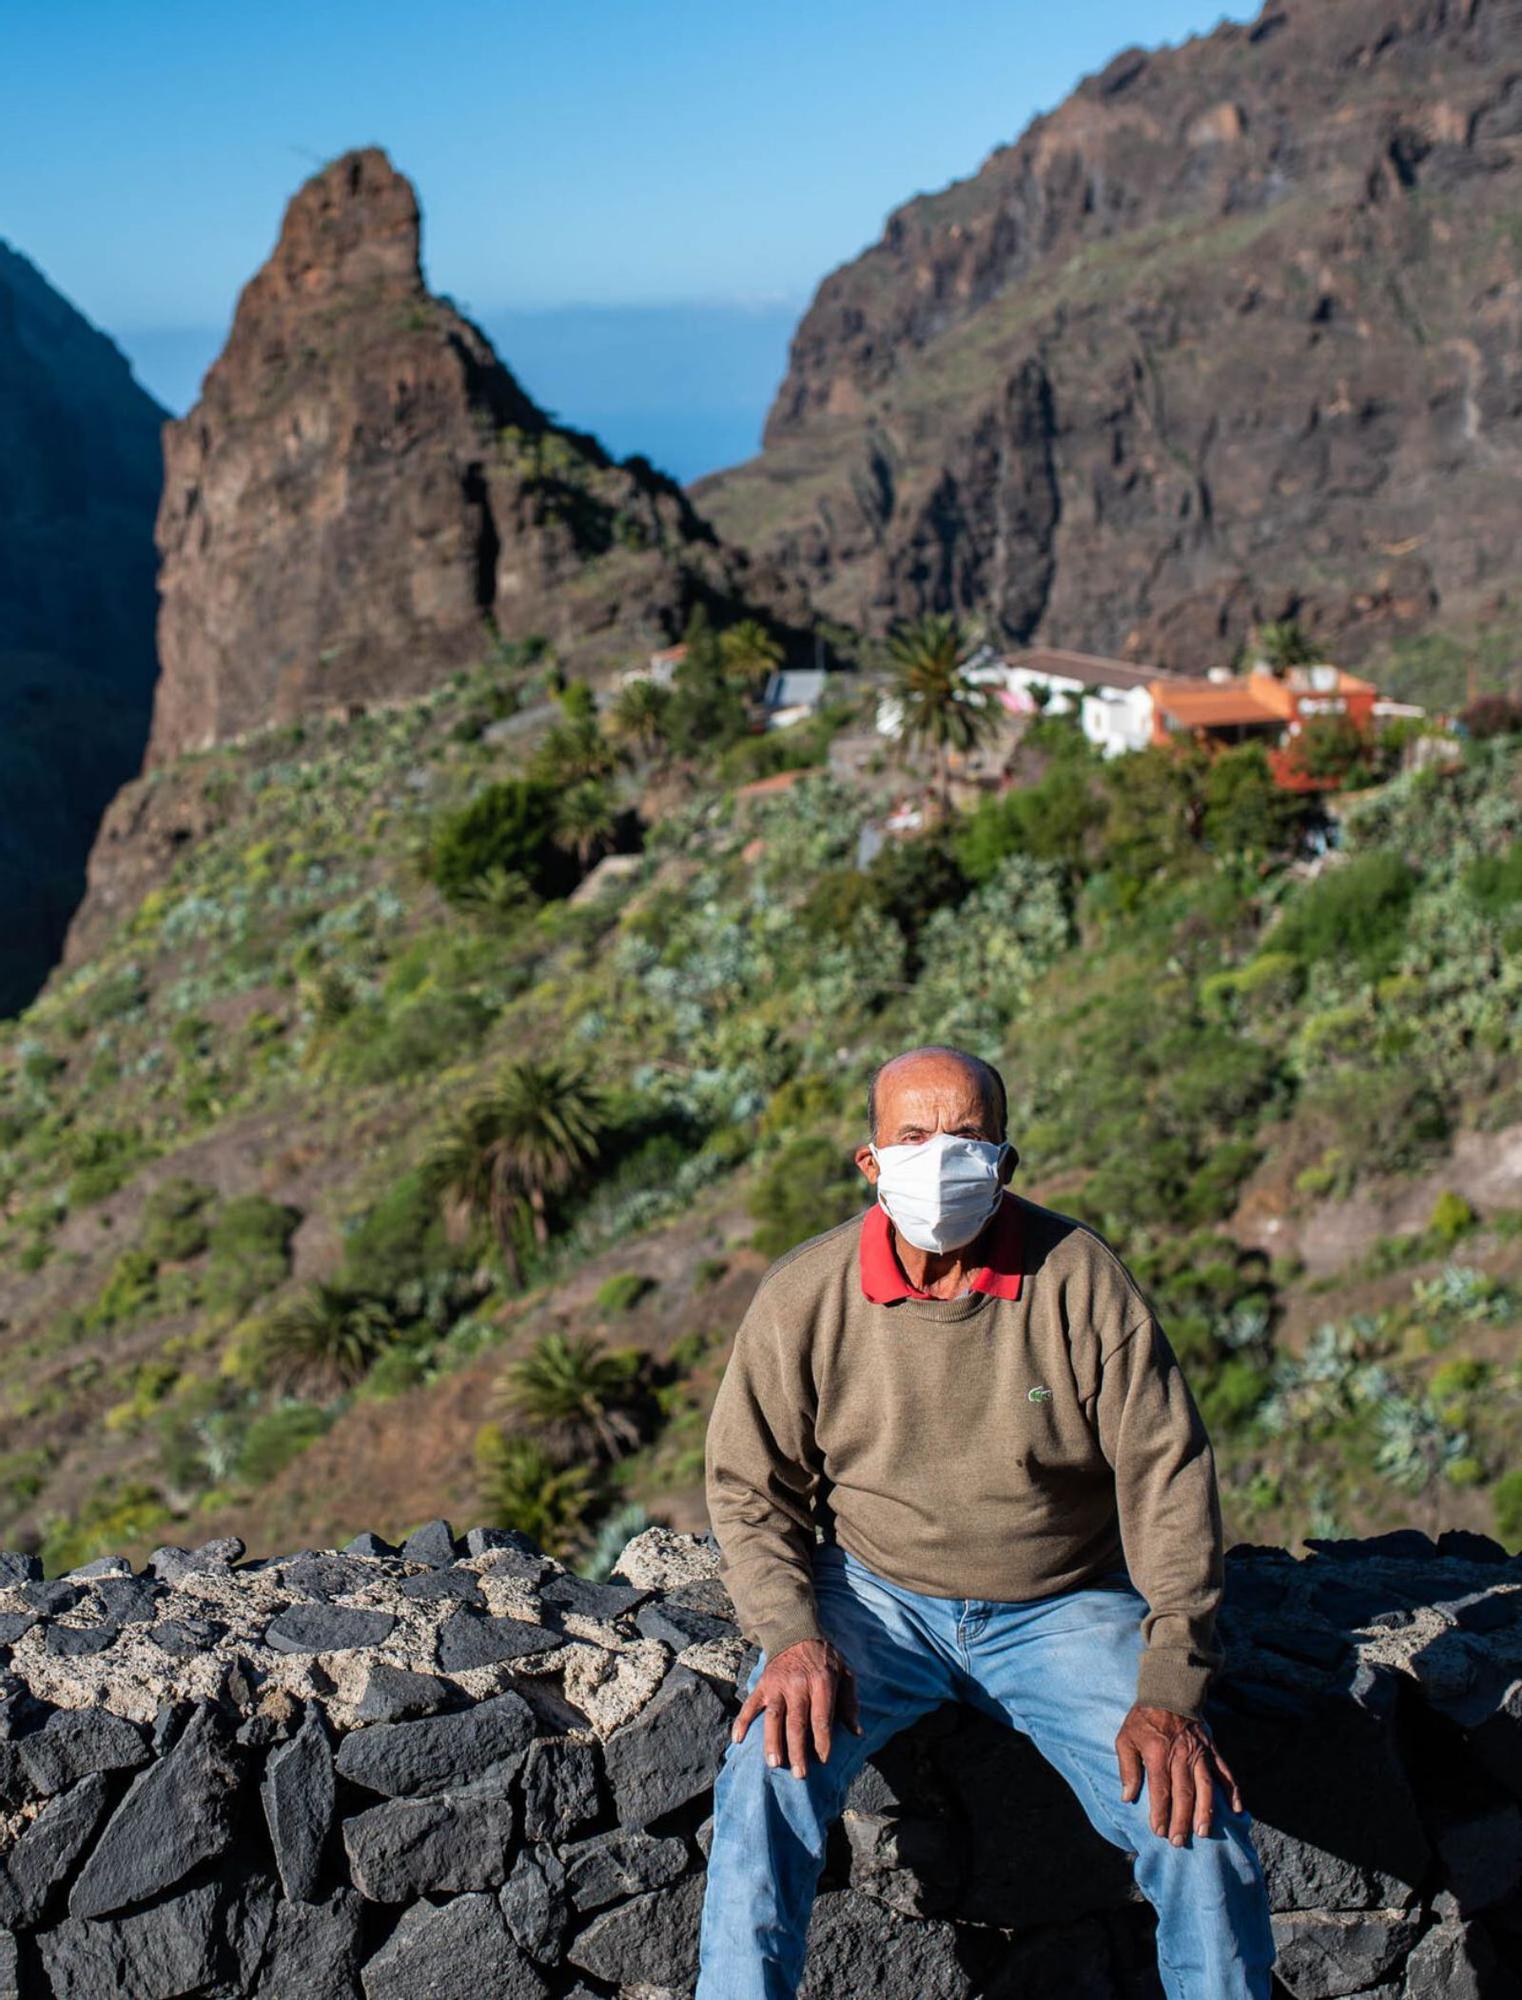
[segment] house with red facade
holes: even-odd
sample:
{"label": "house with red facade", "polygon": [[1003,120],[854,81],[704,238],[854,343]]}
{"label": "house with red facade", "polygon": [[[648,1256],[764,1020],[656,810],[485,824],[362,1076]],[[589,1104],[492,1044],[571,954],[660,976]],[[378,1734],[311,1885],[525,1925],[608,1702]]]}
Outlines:
{"label": "house with red facade", "polygon": [[1304,791],[1326,788],[1337,781],[1304,772],[1295,752],[1306,727],[1323,718],[1342,718],[1363,735],[1372,732],[1378,692],[1373,685],[1329,663],[1290,667],[1279,674],[1257,667],[1244,677],[1156,680],[1150,684],[1153,720],[1152,741],[1159,746],[1189,739],[1208,749],[1250,742],[1264,745],[1275,781],[1285,789]]}

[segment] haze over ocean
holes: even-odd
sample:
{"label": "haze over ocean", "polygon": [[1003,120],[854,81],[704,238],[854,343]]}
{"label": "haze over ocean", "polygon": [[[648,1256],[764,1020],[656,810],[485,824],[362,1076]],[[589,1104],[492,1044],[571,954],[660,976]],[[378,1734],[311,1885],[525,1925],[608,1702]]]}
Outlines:
{"label": "haze over ocean", "polygon": [[[562,422],[594,433],[617,458],[638,452],[682,482],[745,459],[758,449],[765,412],[785,369],[788,342],[806,299],[750,304],[578,305],[473,313],[510,367],[537,401]],[[144,386],[175,415],[183,414],[197,396],[200,380],[225,339],[225,328],[112,330]]]}

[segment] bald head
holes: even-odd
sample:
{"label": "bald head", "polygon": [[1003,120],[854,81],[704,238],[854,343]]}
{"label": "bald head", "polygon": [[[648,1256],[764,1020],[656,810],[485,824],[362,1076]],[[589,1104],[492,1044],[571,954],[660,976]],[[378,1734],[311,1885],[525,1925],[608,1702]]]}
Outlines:
{"label": "bald head", "polygon": [[965,1051],[942,1045],[924,1045],[901,1053],[880,1065],[869,1080],[867,1105],[870,1140],[875,1144],[905,1143],[939,1129],[997,1141],[1006,1138],[1007,1094],[1002,1077],[992,1065]]}

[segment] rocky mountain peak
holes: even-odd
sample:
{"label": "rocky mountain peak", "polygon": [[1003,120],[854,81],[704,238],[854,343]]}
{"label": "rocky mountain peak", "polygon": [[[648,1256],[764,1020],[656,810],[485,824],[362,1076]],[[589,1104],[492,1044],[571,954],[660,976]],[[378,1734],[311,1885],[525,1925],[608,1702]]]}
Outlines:
{"label": "rocky mountain peak", "polygon": [[671,638],[694,598],[736,599],[743,562],[725,554],[678,487],[640,460],[617,466],[591,437],[557,429],[498,359],[485,335],[422,281],[418,197],[380,149],[347,152],[311,178],[290,203],[275,251],[243,290],[229,339],[190,414],[165,430],[166,482],[156,530],[161,557],[160,674],[148,763],[308,713],[419,694],[449,671],[481,660],[494,642],[542,633],[582,668]]}
{"label": "rocky mountain peak", "polygon": [[404,294],[421,292],[420,212],[415,190],[379,147],[347,152],[310,179],[289,202],[276,249],[249,291],[311,303],[339,291],[378,286]]}

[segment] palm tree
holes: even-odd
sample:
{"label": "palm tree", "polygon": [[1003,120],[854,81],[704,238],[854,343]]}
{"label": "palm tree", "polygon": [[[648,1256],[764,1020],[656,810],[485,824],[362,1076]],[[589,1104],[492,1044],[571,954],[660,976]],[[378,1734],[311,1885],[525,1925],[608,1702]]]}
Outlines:
{"label": "palm tree", "polygon": [[1259,631],[1257,645],[1258,655],[1275,675],[1281,676],[1291,667],[1314,662],[1318,654],[1297,621],[1281,620],[1265,624]]}
{"label": "palm tree", "polygon": [[607,786],[595,780],[585,780],[560,793],[555,808],[556,839],[575,852],[584,873],[595,853],[611,843],[616,829],[616,815]]}
{"label": "palm tree", "polygon": [[507,926],[530,914],[539,907],[540,899],[528,877],[519,870],[493,865],[469,881],[458,893],[456,899],[460,907],[478,920],[488,925]]}
{"label": "palm tree", "polygon": [[549,728],[533,757],[533,774],[543,782],[559,787],[569,787],[585,781],[603,779],[613,774],[617,761],[615,750],[594,718],[577,713]]}
{"label": "palm tree", "polygon": [[643,674],[620,689],[608,714],[609,733],[615,741],[636,753],[653,759],[666,748],[666,735],[671,699],[669,690]]}
{"label": "palm tree", "polygon": [[510,1365],[499,1382],[499,1391],[511,1409],[543,1434],[553,1454],[562,1462],[603,1453],[615,1459],[636,1442],[640,1431],[628,1407],[636,1393],[641,1356],[634,1350],[606,1351],[594,1335],[571,1336],[556,1330],[539,1338],[530,1354]]}
{"label": "palm tree", "polygon": [[513,1230],[514,1221],[526,1204],[538,1244],[548,1242],[547,1199],[581,1180],[600,1150],[603,1116],[601,1096],[582,1073],[554,1060],[539,1062],[531,1059],[509,1066],[497,1083],[465,1107],[453,1129],[436,1146],[424,1171],[437,1196],[457,1214],[488,1220],[514,1282],[522,1280]]}
{"label": "palm tree", "polygon": [[888,640],[888,653],[894,676],[891,695],[898,705],[905,746],[931,748],[941,763],[943,803],[950,809],[950,756],[974,750],[997,729],[1001,714],[989,691],[968,679],[964,659],[966,643],[957,619],[949,614],[932,614],[896,625]]}
{"label": "palm tree", "polygon": [[783,648],[771,632],[756,619],[744,619],[726,628],[719,636],[719,652],[727,676],[747,691],[755,691],[784,657]]}
{"label": "palm tree", "polygon": [[396,1335],[395,1323],[386,1302],[379,1297],[338,1284],[318,1282],[275,1308],[265,1324],[257,1344],[260,1364],[266,1376],[279,1387],[342,1390],[358,1382]]}
{"label": "palm tree", "polygon": [[494,1525],[525,1533],[549,1555],[564,1559],[577,1545],[591,1498],[592,1474],[584,1465],[555,1466],[541,1444],[526,1436],[504,1433],[498,1425],[488,1423],[476,1434],[475,1451],[483,1504]]}

